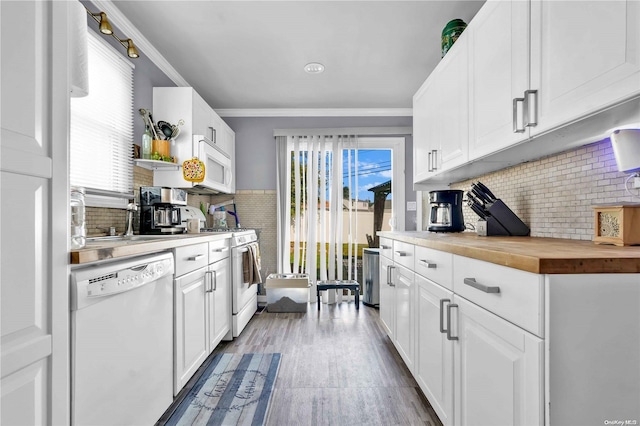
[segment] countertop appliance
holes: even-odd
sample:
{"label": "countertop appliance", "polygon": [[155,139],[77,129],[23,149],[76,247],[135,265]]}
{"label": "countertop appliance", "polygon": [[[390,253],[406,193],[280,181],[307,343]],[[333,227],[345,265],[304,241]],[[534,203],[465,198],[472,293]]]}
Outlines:
{"label": "countertop appliance", "polygon": [[[225,339],[228,340],[239,336],[257,310],[257,301],[258,285],[252,285],[244,281],[243,266],[243,258],[248,255],[249,250],[251,249],[250,245],[254,245],[254,251],[259,257],[258,242],[258,237],[255,229],[243,228],[210,228],[202,227],[200,233],[211,233],[228,232],[232,233],[231,246],[232,314],[232,329]],[[202,223],[206,223],[205,215],[197,208],[187,206],[181,208],[181,216],[185,222],[189,219],[199,219]]]}
{"label": "countertop appliance", "polygon": [[140,188],[140,234],[171,234],[184,233],[180,212],[180,206],[186,206],[187,202],[187,192],[181,189],[156,186],[144,186]]}
{"label": "countertop appliance", "polygon": [[441,190],[429,192],[430,211],[428,231],[441,232],[462,232],[465,228],[462,208],[463,198],[463,191],[459,190]]}
{"label": "countertop appliance", "polygon": [[71,383],[72,399],[71,416],[73,425],[150,425],[156,422],[173,401],[173,283],[174,263],[172,253],[157,254],[72,269],[71,274],[71,356],[72,366]]}

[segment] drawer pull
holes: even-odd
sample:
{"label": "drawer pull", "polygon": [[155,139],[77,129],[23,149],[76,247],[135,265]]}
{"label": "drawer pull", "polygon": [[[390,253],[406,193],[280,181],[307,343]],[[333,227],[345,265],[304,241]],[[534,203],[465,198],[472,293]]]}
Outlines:
{"label": "drawer pull", "polygon": [[447,338],[449,340],[456,341],[454,340],[459,340],[457,336],[452,336],[451,331],[452,327],[451,326],[451,309],[455,307],[455,308],[459,308],[457,304],[449,304],[447,307],[447,316],[448,328],[446,332]]}
{"label": "drawer pull", "polygon": [[464,284],[468,285],[482,291],[486,293],[500,293],[500,287],[496,286],[487,286],[477,282],[474,278],[464,278]]}
{"label": "drawer pull", "polygon": [[386,250],[391,249],[391,246],[381,245],[380,244],[380,248],[383,250]]}
{"label": "drawer pull", "polygon": [[198,261],[204,258],[206,256],[203,254],[197,254],[199,255],[192,256],[187,259],[190,261]]}
{"label": "drawer pull", "polygon": [[449,299],[441,299],[440,302],[440,328],[440,332],[443,333],[448,333],[448,330],[444,328],[443,322],[444,304],[445,303],[449,303],[452,301]]}
{"label": "drawer pull", "polygon": [[227,251],[229,249],[226,247],[224,248],[213,249],[212,252],[216,252],[219,253]]}
{"label": "drawer pull", "polygon": [[437,268],[437,264],[436,263],[432,263],[426,260],[422,259],[421,261],[420,259],[420,263],[427,268],[431,269],[435,269]]}
{"label": "drawer pull", "polygon": [[403,257],[407,256],[407,252],[401,251],[395,251],[395,254],[401,257]]}

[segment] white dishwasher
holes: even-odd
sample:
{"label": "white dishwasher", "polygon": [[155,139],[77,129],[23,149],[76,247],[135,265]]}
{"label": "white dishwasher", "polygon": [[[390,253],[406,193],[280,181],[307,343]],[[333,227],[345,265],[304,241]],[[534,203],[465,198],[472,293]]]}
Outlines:
{"label": "white dishwasher", "polygon": [[174,262],[171,252],[71,269],[71,295],[72,425],[153,425],[173,401],[173,284]]}

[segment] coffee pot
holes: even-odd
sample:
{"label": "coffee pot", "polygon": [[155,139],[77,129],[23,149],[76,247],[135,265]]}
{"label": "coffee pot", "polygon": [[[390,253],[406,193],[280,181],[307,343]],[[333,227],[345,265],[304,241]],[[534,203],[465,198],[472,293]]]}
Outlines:
{"label": "coffee pot", "polygon": [[441,190],[439,191],[433,191],[429,192],[430,211],[428,230],[436,232],[462,232],[465,228],[462,207],[463,190]]}

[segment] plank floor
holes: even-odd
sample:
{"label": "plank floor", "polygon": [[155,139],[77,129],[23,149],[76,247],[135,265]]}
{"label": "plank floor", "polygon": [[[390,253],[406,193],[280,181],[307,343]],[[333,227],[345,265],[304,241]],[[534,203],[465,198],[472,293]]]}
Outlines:
{"label": "plank floor", "polygon": [[310,304],[307,313],[269,313],[265,310],[254,316],[239,338],[219,345],[214,352],[252,353],[257,352],[280,352],[282,357],[266,425],[419,425],[440,426],[441,424],[382,327],[377,309],[362,305],[358,311],[352,301],[330,305],[323,304],[319,312],[315,304]]}

